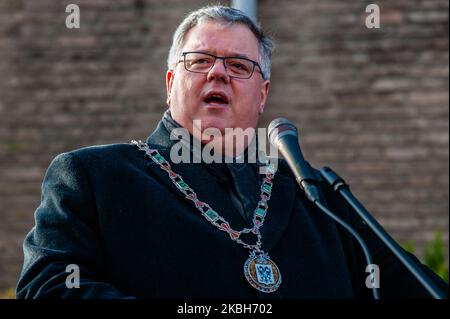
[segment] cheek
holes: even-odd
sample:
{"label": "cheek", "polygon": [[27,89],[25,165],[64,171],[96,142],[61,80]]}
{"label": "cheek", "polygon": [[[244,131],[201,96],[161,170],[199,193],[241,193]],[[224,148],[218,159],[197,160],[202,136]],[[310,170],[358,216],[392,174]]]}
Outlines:
{"label": "cheek", "polygon": [[179,108],[189,100],[189,95],[191,84],[185,79],[181,77],[175,79],[173,84],[172,91],[172,100],[177,108]]}
{"label": "cheek", "polygon": [[237,100],[238,112],[240,113],[249,114],[247,115],[258,113],[261,101],[261,97],[260,93],[256,88],[250,87],[245,87],[235,91],[235,96],[240,96]]}
{"label": "cheek", "polygon": [[237,121],[238,126],[244,128],[251,127],[255,127],[258,121],[260,112],[259,113],[260,98],[260,94],[251,94],[250,95],[248,91],[239,98],[236,104],[236,107],[234,111],[234,120]]}
{"label": "cheek", "polygon": [[[179,101],[184,104],[188,104],[197,103],[199,98],[200,98],[200,90],[201,86],[199,82],[200,81],[195,81],[195,79],[185,79],[180,83],[179,92],[182,92],[179,97],[181,100]],[[188,105],[191,107],[194,105]]]}

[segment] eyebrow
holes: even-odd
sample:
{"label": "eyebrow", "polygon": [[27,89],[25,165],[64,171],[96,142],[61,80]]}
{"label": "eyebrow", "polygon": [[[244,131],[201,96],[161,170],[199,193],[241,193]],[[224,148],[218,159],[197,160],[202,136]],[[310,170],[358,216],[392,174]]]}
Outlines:
{"label": "eyebrow", "polygon": [[241,57],[249,59],[251,58],[245,54],[235,53],[234,52],[228,55],[229,56],[237,57]]}
{"label": "eyebrow", "polygon": [[[243,57],[241,58],[251,59],[248,55],[240,53],[235,52],[231,52],[224,56],[229,57]],[[203,50],[200,49],[196,50],[192,50],[194,51],[201,52],[209,54],[217,55],[208,50]]]}

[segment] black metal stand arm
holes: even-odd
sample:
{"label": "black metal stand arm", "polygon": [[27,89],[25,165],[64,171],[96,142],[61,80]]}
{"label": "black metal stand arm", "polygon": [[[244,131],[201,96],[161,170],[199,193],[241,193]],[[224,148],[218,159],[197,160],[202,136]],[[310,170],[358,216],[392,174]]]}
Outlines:
{"label": "black metal stand arm", "polygon": [[322,167],[320,172],[324,179],[333,187],[334,191],[340,194],[346,201],[358,214],[373,231],[401,261],[406,267],[423,286],[435,299],[445,299],[447,298],[446,294],[439,290],[436,286],[427,276],[420,267],[411,260],[411,259],[395,241],[369,213],[359,201],[354,197],[345,181],[332,170],[328,167]]}

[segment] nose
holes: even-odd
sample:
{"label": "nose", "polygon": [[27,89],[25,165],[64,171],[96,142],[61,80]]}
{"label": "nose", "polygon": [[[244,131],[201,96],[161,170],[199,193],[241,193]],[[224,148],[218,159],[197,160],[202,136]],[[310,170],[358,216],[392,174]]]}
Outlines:
{"label": "nose", "polygon": [[228,74],[224,64],[224,60],[222,59],[217,58],[215,62],[215,63],[211,69],[207,74],[207,79],[208,81],[215,80],[219,80],[225,82],[223,83],[227,83],[231,80]]}

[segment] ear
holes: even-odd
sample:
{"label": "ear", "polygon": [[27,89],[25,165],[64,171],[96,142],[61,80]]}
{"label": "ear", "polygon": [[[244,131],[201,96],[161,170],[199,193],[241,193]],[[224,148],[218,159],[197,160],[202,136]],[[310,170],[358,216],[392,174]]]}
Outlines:
{"label": "ear", "polygon": [[166,86],[167,96],[166,103],[170,108],[170,98],[171,92],[174,76],[174,71],[172,70],[167,70],[166,75]]}
{"label": "ear", "polygon": [[264,111],[265,103],[266,103],[269,92],[270,85],[270,81],[268,80],[267,80],[262,83],[260,94],[261,92],[261,100],[259,108],[259,114],[261,115]]}

